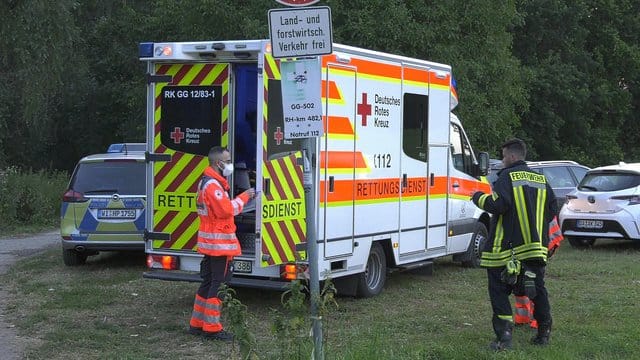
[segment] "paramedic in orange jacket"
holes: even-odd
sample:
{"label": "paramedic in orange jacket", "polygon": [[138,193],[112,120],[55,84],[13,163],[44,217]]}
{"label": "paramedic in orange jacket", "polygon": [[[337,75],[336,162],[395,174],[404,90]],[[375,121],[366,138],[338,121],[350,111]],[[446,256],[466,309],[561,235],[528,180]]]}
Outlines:
{"label": "paramedic in orange jacket", "polygon": [[234,221],[234,216],[240,213],[247,202],[255,196],[255,190],[251,188],[240,194],[232,200],[229,196],[229,184],[225,178],[233,173],[233,166],[230,152],[225,148],[218,146],[211,148],[208,155],[209,165],[205,170],[204,174],[199,183],[196,204],[200,220],[198,236],[198,252],[204,255],[201,265],[200,272],[202,282],[196,294],[190,325],[189,332],[196,335],[202,335],[207,338],[225,341],[234,339],[231,333],[224,331],[220,319],[222,303],[217,296],[218,290],[221,283],[229,280],[232,270],[230,266],[233,257],[241,254],[241,248],[235,233],[236,229]]}

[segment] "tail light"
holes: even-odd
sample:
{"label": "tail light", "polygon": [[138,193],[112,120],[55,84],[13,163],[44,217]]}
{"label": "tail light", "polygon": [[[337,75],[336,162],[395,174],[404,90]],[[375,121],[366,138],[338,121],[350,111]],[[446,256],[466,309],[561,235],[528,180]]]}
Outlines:
{"label": "tail light", "polygon": [[308,267],[306,264],[294,264],[285,264],[281,266],[281,278],[292,281],[298,279],[308,279],[308,273],[307,271]]}
{"label": "tail light", "polygon": [[84,202],[88,200],[89,199],[85,198],[83,193],[75,191],[71,189],[69,189],[63,194],[62,199],[63,202]]}
{"label": "tail light", "polygon": [[610,198],[613,200],[618,200],[629,201],[628,205],[633,205],[640,204],[640,195],[625,195],[621,196],[614,196]]}
{"label": "tail light", "polygon": [[166,270],[179,270],[179,259],[177,256],[161,255],[151,255],[150,253],[147,257],[146,263],[148,268],[152,269],[153,268],[160,268]]}
{"label": "tail light", "polygon": [[565,204],[570,202],[571,200],[576,199],[577,199],[577,196],[573,195],[569,195],[569,194],[565,196]]}

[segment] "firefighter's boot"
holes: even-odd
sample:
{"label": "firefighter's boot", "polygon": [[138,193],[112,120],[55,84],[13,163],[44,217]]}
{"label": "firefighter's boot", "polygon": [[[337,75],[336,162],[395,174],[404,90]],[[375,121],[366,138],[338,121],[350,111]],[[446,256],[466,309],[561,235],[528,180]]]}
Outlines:
{"label": "firefighter's boot", "polygon": [[512,342],[513,324],[508,321],[497,319],[493,319],[493,325],[494,331],[496,334],[496,339],[489,344],[490,348],[495,351],[499,351],[508,350],[512,348]]}
{"label": "firefighter's boot", "polygon": [[532,344],[537,345],[544,346],[549,344],[551,326],[548,324],[544,324],[546,325],[539,324],[537,335],[531,339]]}

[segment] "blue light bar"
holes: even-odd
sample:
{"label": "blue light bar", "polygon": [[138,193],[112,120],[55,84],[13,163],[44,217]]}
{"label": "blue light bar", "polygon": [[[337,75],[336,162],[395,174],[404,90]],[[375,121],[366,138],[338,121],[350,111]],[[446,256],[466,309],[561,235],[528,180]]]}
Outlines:
{"label": "blue light bar", "polygon": [[153,51],[154,43],[152,42],[144,42],[139,44],[139,57],[142,58],[153,57]]}

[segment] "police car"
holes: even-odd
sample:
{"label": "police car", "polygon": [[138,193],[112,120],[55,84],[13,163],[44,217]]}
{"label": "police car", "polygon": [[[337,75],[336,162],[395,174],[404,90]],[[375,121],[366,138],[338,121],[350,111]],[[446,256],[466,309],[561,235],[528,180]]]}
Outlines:
{"label": "police car", "polygon": [[99,251],[144,250],[145,208],[146,204],[145,185],[146,187],[145,158],[144,151],[128,152],[89,155],[81,159],[76,166],[71,177],[68,188],[63,195],[61,210],[61,232],[64,264],[68,266],[83,265],[89,255],[97,255]]}

